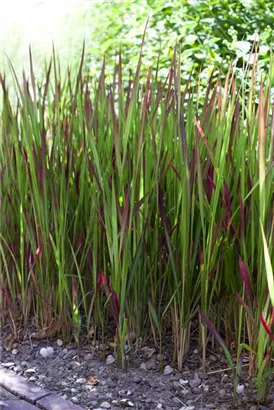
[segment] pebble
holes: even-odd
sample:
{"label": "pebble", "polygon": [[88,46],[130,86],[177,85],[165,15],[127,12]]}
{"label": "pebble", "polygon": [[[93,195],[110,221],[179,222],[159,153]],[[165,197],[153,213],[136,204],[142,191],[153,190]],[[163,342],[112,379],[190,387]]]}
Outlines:
{"label": "pebble", "polygon": [[29,364],[25,361],[22,361],[21,364],[22,367],[27,367],[28,365]]}
{"label": "pebble", "polygon": [[86,383],[86,379],[84,378],[78,378],[76,381],[77,384],[85,384]]}
{"label": "pebble", "polygon": [[46,348],[41,348],[40,351],[40,355],[45,358],[52,356],[54,352],[54,349],[52,347],[48,347]]}
{"label": "pebble", "polygon": [[22,369],[20,365],[16,365],[18,366],[15,366],[13,370],[18,373],[18,371],[19,373]]}
{"label": "pebble", "polygon": [[43,380],[46,379],[46,376],[42,374],[38,376],[39,380]]}
{"label": "pebble", "polygon": [[127,399],[122,399],[121,398],[120,403],[122,403],[122,406],[134,407],[134,404],[130,401]]}
{"label": "pebble", "polygon": [[155,368],[156,364],[156,359],[155,357],[151,357],[145,364],[146,371],[147,370],[151,370]]}
{"label": "pebble", "polygon": [[102,407],[100,408],[107,409],[111,408],[111,404],[105,401],[103,402],[102,402],[100,406]]}
{"label": "pebble", "polygon": [[[118,392],[120,396],[127,395],[128,396],[132,395],[133,392],[130,390],[121,390]],[[109,386],[109,383],[108,384]]]}
{"label": "pebble", "polygon": [[88,361],[92,359],[92,354],[88,353],[84,355],[84,361]]}
{"label": "pebble", "polygon": [[63,341],[60,339],[58,339],[57,342],[56,342],[59,347],[61,347],[63,345]]}
{"label": "pebble", "polygon": [[238,384],[237,389],[237,393],[239,394],[243,394],[244,392],[244,385],[242,384]]}
{"label": "pebble", "polygon": [[173,368],[171,366],[167,365],[166,367],[165,365],[164,371],[164,375],[171,375],[169,374],[173,373]]}
{"label": "pebble", "polygon": [[15,355],[18,353],[18,350],[14,348],[12,351],[12,354]]}
{"label": "pebble", "polygon": [[185,407],[181,407],[180,410],[195,410],[195,406],[187,406]]}
{"label": "pebble", "polygon": [[79,401],[80,400],[76,397],[74,395],[71,399],[72,402],[74,403],[78,403]]}
{"label": "pebble", "polygon": [[189,379],[189,383],[190,387],[195,388],[199,387],[201,383],[201,380],[198,374],[196,373],[195,372],[194,378],[190,380]]}
{"label": "pebble", "polygon": [[145,363],[141,363],[140,368],[140,369],[145,370],[147,370],[146,365]]}
{"label": "pebble", "polygon": [[36,376],[32,376],[27,380],[35,382],[37,379],[37,377]]}
{"label": "pebble", "polygon": [[23,373],[27,374],[31,374],[36,373],[36,369],[32,368],[30,368],[24,371],[26,372]]}
{"label": "pebble", "polygon": [[157,405],[157,409],[162,409],[162,404],[160,403],[158,404]]}
{"label": "pebble", "polygon": [[116,360],[112,355],[108,355],[106,360],[106,364],[108,365],[113,364]]}
{"label": "pebble", "polygon": [[6,368],[10,368],[16,364],[13,362],[8,362],[6,363],[2,363],[2,366]]}

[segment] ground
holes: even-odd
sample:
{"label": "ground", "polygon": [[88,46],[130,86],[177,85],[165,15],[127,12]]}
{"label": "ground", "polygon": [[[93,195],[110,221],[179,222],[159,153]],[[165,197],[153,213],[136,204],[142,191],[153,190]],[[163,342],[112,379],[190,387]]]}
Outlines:
{"label": "ground", "polygon": [[[143,346],[139,354],[130,359],[126,370],[118,369],[114,362],[114,353],[111,347],[106,350],[106,361],[102,362],[102,355],[99,348],[90,344],[83,345],[79,352],[76,345],[72,343],[65,346],[60,339],[34,340],[30,338],[22,342],[13,344],[9,350],[1,346],[1,358],[2,366],[11,370],[42,387],[59,394],[86,409],[107,409],[114,410],[124,408],[128,408],[148,410],[160,409],[165,410],[198,410],[215,409],[226,410],[231,409],[270,410],[271,406],[256,405],[256,390],[252,381],[246,377],[239,388],[239,393],[237,397],[237,407],[233,403],[233,382],[230,371],[227,367],[225,360],[220,353],[210,352],[208,359],[206,369],[203,370],[197,349],[191,349],[184,362],[183,371],[179,373],[172,364],[168,354],[164,358],[164,372],[159,372],[159,354],[150,346]],[[54,352],[46,358],[41,355],[41,348],[52,347]],[[274,385],[270,395],[270,401],[274,402]]]}

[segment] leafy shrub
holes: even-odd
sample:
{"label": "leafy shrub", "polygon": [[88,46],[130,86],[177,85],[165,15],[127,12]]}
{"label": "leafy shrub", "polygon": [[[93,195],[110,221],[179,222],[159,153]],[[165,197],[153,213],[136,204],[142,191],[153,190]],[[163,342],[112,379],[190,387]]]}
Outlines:
{"label": "leafy shrub", "polygon": [[226,71],[231,60],[237,59],[236,66],[240,69],[248,60],[249,53],[252,51],[253,43],[259,33],[260,43],[258,66],[260,70],[268,71],[270,55],[273,50],[273,35],[274,13],[272,0],[174,0],[170,1],[162,0],[137,0],[131,1],[98,2],[96,15],[92,19],[92,26],[90,35],[87,39],[89,46],[88,52],[89,56],[87,69],[93,74],[97,71],[103,55],[106,55],[107,62],[111,62],[121,48],[125,66],[134,69],[137,63],[140,45],[146,19],[150,17],[144,50],[143,62],[144,66],[154,66],[159,56],[159,75],[163,77],[167,74],[172,56],[175,43],[178,42],[182,47],[182,78],[185,82],[193,68],[196,76],[203,65],[200,79],[205,86],[210,73],[215,71],[215,78],[218,74],[220,66]]}

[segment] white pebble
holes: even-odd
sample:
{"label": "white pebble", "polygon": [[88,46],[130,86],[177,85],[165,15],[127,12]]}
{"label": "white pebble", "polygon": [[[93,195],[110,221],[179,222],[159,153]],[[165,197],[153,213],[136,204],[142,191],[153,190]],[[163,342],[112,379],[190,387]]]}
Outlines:
{"label": "white pebble", "polygon": [[25,369],[25,374],[31,374],[36,373],[36,370],[34,368],[30,368],[26,370]]}
{"label": "white pebble", "polygon": [[116,359],[111,355],[108,355],[106,360],[106,364],[109,365],[114,363]]}
{"label": "white pebble", "polygon": [[171,375],[169,374],[173,373],[173,368],[171,366],[167,365],[166,367],[165,365],[164,371],[164,375]]}
{"label": "white pebble", "polygon": [[105,401],[103,402],[102,402],[100,406],[102,407],[100,408],[107,409],[111,408],[111,407],[110,403],[109,403]]}
{"label": "white pebble", "polygon": [[40,350],[40,354],[41,356],[47,358],[45,357],[49,357],[54,353],[54,349],[52,347],[48,347],[46,348],[41,348]]}
{"label": "white pebble", "polygon": [[84,378],[78,378],[76,381],[77,384],[82,384],[86,383],[86,379]]}
{"label": "white pebble", "polygon": [[237,388],[237,392],[238,394],[242,394],[244,391],[244,385],[242,384],[238,384]]}
{"label": "white pebble", "polygon": [[6,368],[9,368],[15,365],[15,363],[13,362],[8,362],[6,363],[2,363],[2,366]]}

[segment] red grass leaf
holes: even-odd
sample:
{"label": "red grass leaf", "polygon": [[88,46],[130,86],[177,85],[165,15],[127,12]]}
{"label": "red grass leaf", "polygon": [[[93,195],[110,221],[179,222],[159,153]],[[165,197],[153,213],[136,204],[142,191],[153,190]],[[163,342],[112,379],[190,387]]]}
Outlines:
{"label": "red grass leaf", "polygon": [[272,341],[274,342],[274,335],[271,331],[271,330],[267,324],[265,318],[264,319],[262,312],[260,315],[260,320],[266,332],[269,336]]}
{"label": "red grass leaf", "polygon": [[239,262],[239,266],[241,275],[245,290],[245,295],[247,299],[250,306],[251,308],[253,299],[252,290],[252,286],[250,280],[248,271],[242,259],[240,257]]}
{"label": "red grass leaf", "polygon": [[207,318],[203,312],[200,312],[200,315],[203,320],[206,324],[209,329],[212,333],[223,349],[226,350],[226,347],[224,342],[219,334],[216,329],[212,322]]}
{"label": "red grass leaf", "polygon": [[213,165],[210,165],[208,173],[206,180],[206,185],[205,189],[207,198],[209,202],[210,202],[212,195],[212,191],[216,189],[216,186],[213,181],[214,177],[214,169]]}
{"label": "red grass leaf", "polygon": [[109,294],[109,289],[106,276],[104,272],[102,271],[101,270],[98,274],[97,281],[97,286],[99,289],[102,285],[104,288],[106,292],[107,289]]}

